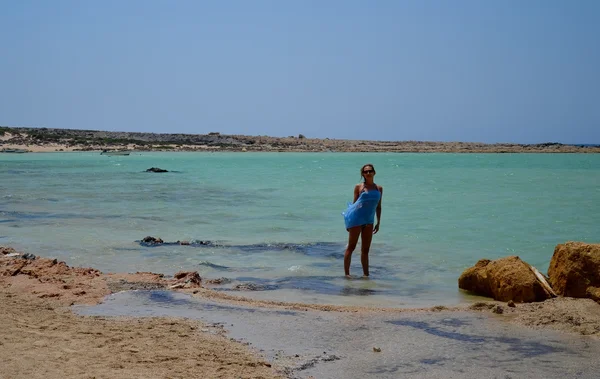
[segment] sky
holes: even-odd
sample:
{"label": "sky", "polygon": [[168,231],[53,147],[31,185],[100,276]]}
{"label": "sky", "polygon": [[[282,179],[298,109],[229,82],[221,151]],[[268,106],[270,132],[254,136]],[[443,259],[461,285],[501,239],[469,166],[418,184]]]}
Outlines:
{"label": "sky", "polygon": [[211,133],[282,136],[300,135],[317,138],[535,143],[600,143],[600,0],[530,0],[483,1],[477,0],[376,0],[372,1],[296,0],[211,1],[131,0],[73,1],[57,0],[0,0],[0,126],[15,126],[168,133]]}

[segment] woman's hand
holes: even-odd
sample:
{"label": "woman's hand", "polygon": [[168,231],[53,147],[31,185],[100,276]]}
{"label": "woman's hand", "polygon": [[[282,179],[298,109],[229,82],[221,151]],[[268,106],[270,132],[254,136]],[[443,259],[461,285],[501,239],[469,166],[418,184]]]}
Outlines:
{"label": "woman's hand", "polygon": [[376,234],[379,230],[380,225],[379,222],[374,226],[373,233],[374,234]]}

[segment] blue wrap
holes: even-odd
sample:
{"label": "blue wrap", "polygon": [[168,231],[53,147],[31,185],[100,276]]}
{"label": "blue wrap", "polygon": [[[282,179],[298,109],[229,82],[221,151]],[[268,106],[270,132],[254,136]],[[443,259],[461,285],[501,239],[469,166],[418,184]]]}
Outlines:
{"label": "blue wrap", "polygon": [[346,229],[356,226],[371,224],[374,224],[375,212],[381,196],[381,192],[377,190],[363,191],[355,203],[349,203],[346,211],[341,213],[343,214],[345,223]]}

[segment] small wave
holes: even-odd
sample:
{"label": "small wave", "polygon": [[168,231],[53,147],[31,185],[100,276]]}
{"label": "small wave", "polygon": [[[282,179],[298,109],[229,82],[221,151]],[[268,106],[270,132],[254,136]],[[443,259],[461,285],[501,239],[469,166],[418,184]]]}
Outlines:
{"label": "small wave", "polygon": [[198,263],[198,265],[211,268],[216,270],[225,271],[232,271],[232,268],[231,268],[227,266],[220,265],[206,261],[202,261]]}
{"label": "small wave", "polygon": [[294,266],[290,266],[287,270],[293,273],[300,274],[306,274],[310,272],[307,267],[306,267],[302,265],[292,265]]}

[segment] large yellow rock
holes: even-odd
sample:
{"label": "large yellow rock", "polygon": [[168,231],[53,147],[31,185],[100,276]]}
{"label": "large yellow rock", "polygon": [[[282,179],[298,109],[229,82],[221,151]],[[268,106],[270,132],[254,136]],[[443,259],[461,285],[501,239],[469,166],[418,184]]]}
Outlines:
{"label": "large yellow rock", "polygon": [[548,271],[549,281],[553,288],[559,295],[580,298],[589,297],[598,301],[600,294],[598,290],[600,286],[600,244],[591,244],[580,242],[566,242],[568,243],[556,245],[554,252]]}
{"label": "large yellow rock", "polygon": [[486,259],[479,260],[476,265],[465,270],[458,280],[459,288],[470,291],[478,295],[490,297],[499,301],[530,302],[542,301],[547,299],[553,297],[552,289],[547,287],[539,280],[531,266],[522,260],[517,256],[510,256],[493,261]]}

